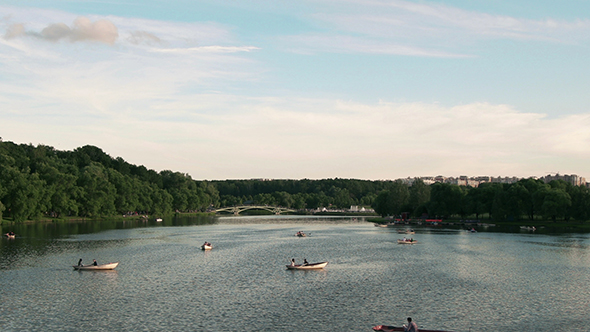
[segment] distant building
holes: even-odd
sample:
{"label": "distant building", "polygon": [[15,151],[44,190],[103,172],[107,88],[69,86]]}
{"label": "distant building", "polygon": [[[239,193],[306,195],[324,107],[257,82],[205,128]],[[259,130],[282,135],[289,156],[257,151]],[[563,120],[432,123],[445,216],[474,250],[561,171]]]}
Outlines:
{"label": "distant building", "polygon": [[[463,175],[456,178],[454,177],[447,177],[440,175],[433,177],[421,177],[398,179],[409,186],[413,185],[414,181],[418,179],[422,180],[426,185],[431,185],[437,182],[464,186],[478,187],[482,183],[494,183],[511,184],[517,182],[524,178],[512,177],[500,177],[484,176],[470,177]],[[534,176],[528,177],[532,179],[540,179],[547,183],[553,180],[562,180],[576,186],[585,186],[590,187],[585,178],[574,174],[570,175],[561,175],[557,174],[555,175],[550,175],[540,178]]]}
{"label": "distant building", "polygon": [[542,180],[546,183],[548,183],[554,180],[562,180],[575,186],[583,186],[587,185],[586,180],[584,177],[578,177],[580,176],[574,174],[570,175],[564,174],[566,175],[561,175],[557,173],[558,174],[552,175],[548,175],[542,178]]}

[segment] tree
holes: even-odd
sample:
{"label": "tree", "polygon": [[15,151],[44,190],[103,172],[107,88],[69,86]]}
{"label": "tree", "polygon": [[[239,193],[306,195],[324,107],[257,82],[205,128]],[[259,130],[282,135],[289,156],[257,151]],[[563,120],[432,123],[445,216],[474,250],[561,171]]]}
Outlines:
{"label": "tree", "polygon": [[379,193],[372,207],[374,208],[376,212],[383,216],[383,217],[391,215],[399,215],[407,205],[410,197],[408,186],[399,180],[391,184],[390,190],[384,190]]}
{"label": "tree", "polygon": [[409,196],[408,203],[413,215],[416,216],[420,216],[425,210],[425,206],[430,200],[431,190],[430,186],[426,185],[421,179],[415,179],[412,185],[409,189]]}
{"label": "tree", "polygon": [[547,218],[551,218],[555,222],[558,217],[565,218],[567,210],[571,205],[571,198],[569,194],[563,189],[557,188],[550,188],[544,196],[542,207],[543,215]]}

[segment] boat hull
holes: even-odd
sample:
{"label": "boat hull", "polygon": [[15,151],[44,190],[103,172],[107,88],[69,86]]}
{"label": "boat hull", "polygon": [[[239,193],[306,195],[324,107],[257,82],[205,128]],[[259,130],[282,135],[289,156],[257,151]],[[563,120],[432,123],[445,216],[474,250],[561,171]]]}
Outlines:
{"label": "boat hull", "polygon": [[72,267],[76,270],[112,270],[116,268],[118,266],[119,262],[114,262],[116,263],[111,263],[99,265],[92,265],[74,266]]}
{"label": "boat hull", "polygon": [[[390,332],[399,331],[404,331],[404,327],[398,327],[382,325],[380,325],[373,327],[373,330],[376,331]],[[451,332],[453,331],[433,330],[429,330],[420,328],[419,331],[422,332]]]}
{"label": "boat hull", "polygon": [[418,241],[417,240],[411,241],[398,240],[398,244],[416,244]]}
{"label": "boat hull", "polygon": [[304,265],[293,265],[295,266],[290,265],[286,265],[287,269],[292,270],[305,270],[322,269],[329,263],[327,262],[319,262],[321,263],[316,263]]}
{"label": "boat hull", "polygon": [[210,250],[214,248],[212,246],[202,245],[201,248],[203,250]]}

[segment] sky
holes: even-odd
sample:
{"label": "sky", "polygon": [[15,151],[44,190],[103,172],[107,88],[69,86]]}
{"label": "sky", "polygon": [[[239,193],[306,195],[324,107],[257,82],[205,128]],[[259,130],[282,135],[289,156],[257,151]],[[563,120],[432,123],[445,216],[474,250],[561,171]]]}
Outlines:
{"label": "sky", "polygon": [[0,0],[0,136],[2,140],[71,150],[94,144],[112,157],[152,169],[186,173],[198,180],[251,179],[304,179],[347,178],[377,180],[427,176],[541,176],[558,173],[590,177],[590,0],[446,0],[432,1],[410,0],[246,0],[104,0]]}

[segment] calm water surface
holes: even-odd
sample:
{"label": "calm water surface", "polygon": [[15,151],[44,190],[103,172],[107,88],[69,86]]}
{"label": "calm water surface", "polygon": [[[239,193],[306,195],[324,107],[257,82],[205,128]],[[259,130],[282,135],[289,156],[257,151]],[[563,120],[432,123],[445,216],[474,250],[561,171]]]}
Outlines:
{"label": "calm water surface", "polygon": [[[0,240],[0,331],[369,331],[376,324],[401,325],[407,316],[413,317],[420,327],[461,331],[590,331],[590,236],[586,234],[566,234],[554,235],[527,233],[470,232],[440,228],[416,228],[416,245],[398,245],[396,228],[380,228],[359,218],[240,217],[207,220],[154,223],[52,224],[15,226],[16,240]],[[72,267],[81,257],[88,264],[95,258],[101,263],[120,261],[119,268],[109,272],[74,271]],[[324,271],[289,271],[285,267],[293,256],[298,261],[330,261]],[[198,249],[204,241],[212,242],[215,248],[208,253]],[[293,236],[299,230],[312,234],[304,239]]]}

